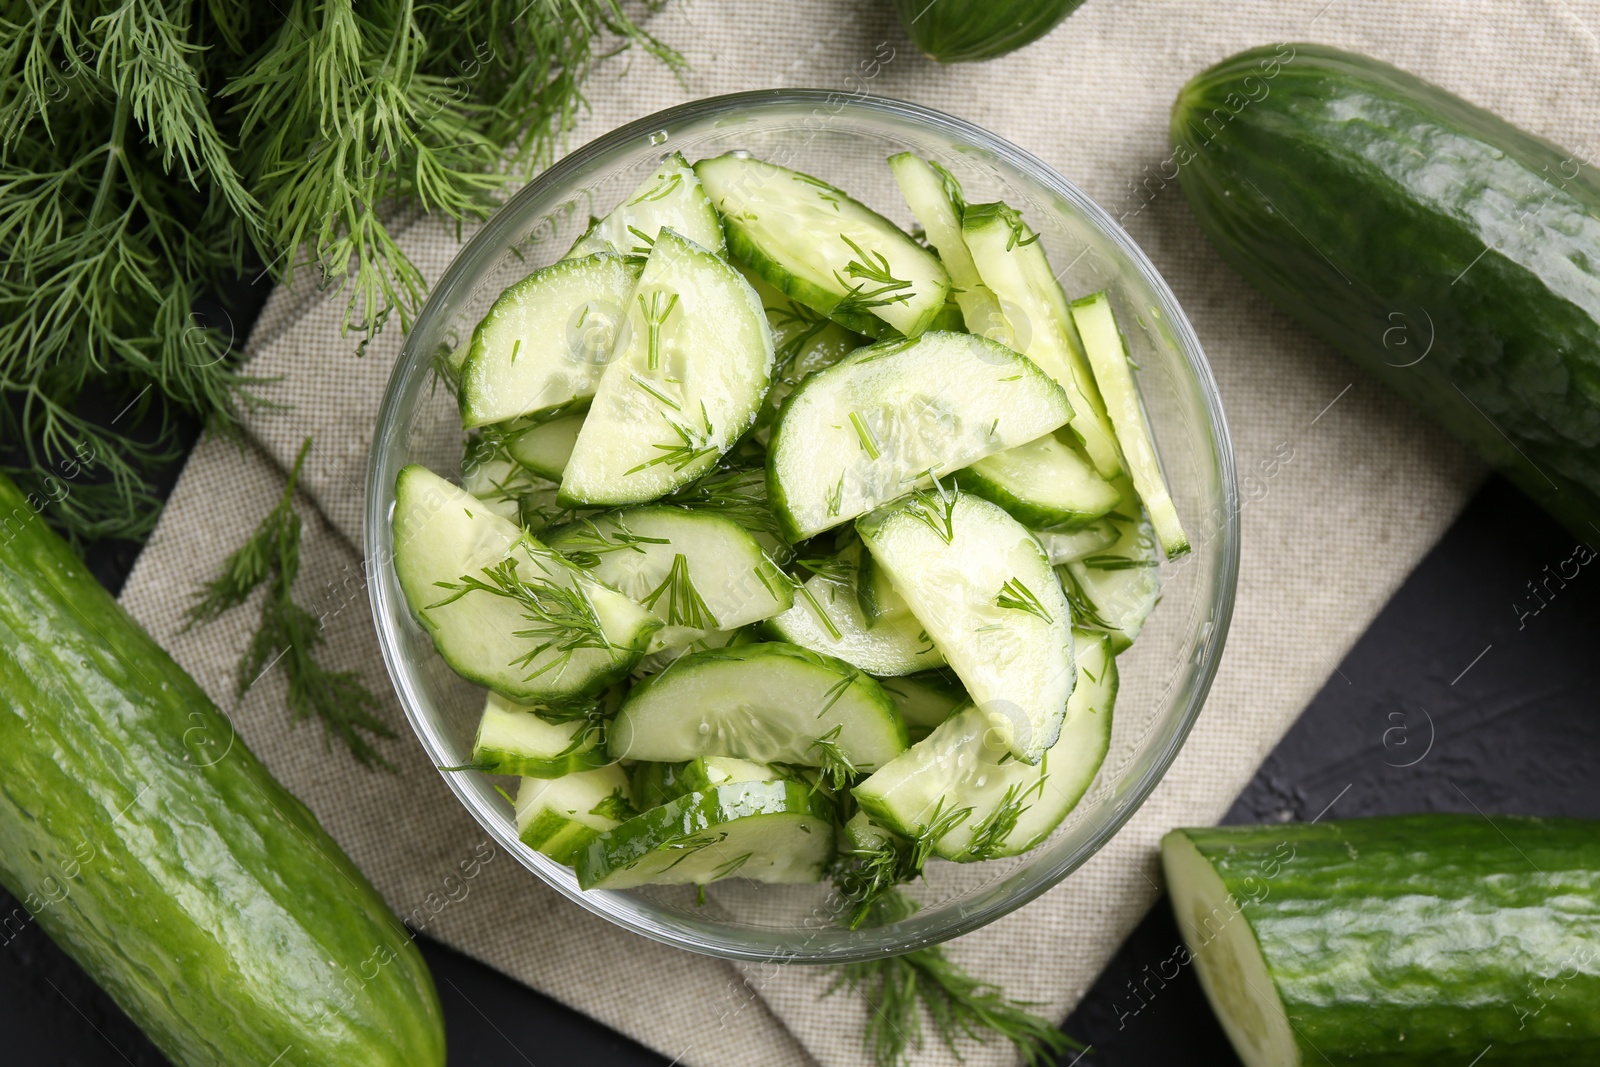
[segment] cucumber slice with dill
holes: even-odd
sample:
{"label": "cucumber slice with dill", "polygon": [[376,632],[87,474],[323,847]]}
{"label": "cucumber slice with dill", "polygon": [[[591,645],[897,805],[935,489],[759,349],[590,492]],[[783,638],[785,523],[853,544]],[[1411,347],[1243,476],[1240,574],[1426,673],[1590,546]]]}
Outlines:
{"label": "cucumber slice with dill", "polygon": [[1111,423],[1117,436],[1131,481],[1149,515],[1154,531],[1169,559],[1187,552],[1190,546],[1180,522],[1165,479],[1133,377],[1125,341],[1115,318],[1107,292],[1101,291],[1071,303],[1071,309]]}
{"label": "cucumber slice with dill", "polygon": [[1070,425],[1098,472],[1107,479],[1123,471],[1119,447],[1089,367],[1082,353],[1065,296],[1036,233],[1031,230],[1017,211],[1002,203],[970,205],[963,213],[963,236],[984,282],[1000,301],[1016,348],[1040,366],[1065,390],[1074,411]]}
{"label": "cucumber slice with dill", "polygon": [[603,731],[585,715],[564,722],[550,721],[539,714],[539,708],[514,702],[496,693],[490,693],[480,720],[472,751],[472,764],[483,772],[538,778],[552,778],[612,763],[603,743]]}
{"label": "cucumber slice with dill", "polygon": [[1000,507],[968,493],[926,490],[861,518],[855,525],[866,546],[936,644],[981,711],[1017,758],[1033,764],[1055,741],[1076,676],[1067,600],[1035,537]]}
{"label": "cucumber slice with dill", "polygon": [[859,771],[883,765],[906,748],[905,726],[891,700],[872,678],[843,661],[782,642],[762,642],[690,654],[632,689],[609,729],[608,745],[614,757],[664,762],[687,761],[703,755],[732,756],[764,763],[850,767]]}
{"label": "cucumber slice with dill", "polygon": [[1122,499],[1116,487],[1099,476],[1088,460],[1056,436],[1048,434],[1028,443],[981,459],[954,475],[958,486],[1002,506],[1018,520],[1031,527],[1073,527],[1087,524],[1109,513]]}
{"label": "cucumber slice with dill", "polygon": [[396,574],[409,606],[446,662],[463,677],[523,703],[571,703],[592,695],[633,666],[660,624],[645,608],[594,580],[516,525],[486,509],[480,501],[421,466],[405,466],[398,476],[393,518]]}
{"label": "cucumber slice with dill", "polygon": [[649,884],[706,884],[733,876],[768,883],[818,882],[833,855],[835,844],[829,802],[821,793],[795,781],[731,782],[705,792],[692,793],[649,810],[596,837],[576,858],[575,868],[581,888],[620,889]]}
{"label": "cucumber slice with dill", "polygon": [[629,306],[625,329],[599,383],[561,480],[561,500],[569,506],[623,506],[656,500],[708,470],[752,425],[769,385],[774,359],[771,334],[758,297],[739,273],[716,255],[668,229],[658,235]]}
{"label": "cucumber slice with dill", "polygon": [[589,228],[568,253],[566,259],[602,252],[614,252],[642,256],[648,254],[661,229],[668,228],[718,255],[726,251],[721,223],[693,169],[679,152],[674,152],[664,158],[658,169],[615,209],[602,219],[592,219]]}
{"label": "cucumber slice with dill", "polygon": [[1115,520],[1108,517],[1100,519],[1079,528],[1063,530],[1034,530],[1034,535],[1040,542],[1051,564],[1057,566],[1082,559],[1116,543],[1121,535]]}
{"label": "cucumber slice with dill", "polygon": [[614,765],[572,773],[555,779],[527,777],[520,784],[514,806],[519,839],[525,844],[563,864],[572,865],[576,858],[599,834],[615,827],[635,813],[630,800],[630,782],[622,768]]}
{"label": "cucumber slice with dill", "polygon": [[1119,516],[1111,520],[1118,536],[1113,543],[1056,569],[1078,625],[1110,634],[1115,652],[1121,653],[1135,641],[1160,598],[1161,582],[1156,536],[1148,518],[1141,514],[1136,520]]}
{"label": "cucumber slice with dill", "polygon": [[509,457],[534,474],[558,483],[568,461],[584,420],[583,413],[562,416],[531,426],[509,438],[506,443],[506,451]]}
{"label": "cucumber slice with dill", "polygon": [[499,435],[487,434],[473,438],[462,460],[461,478],[462,488],[485,504],[490,511],[513,522],[521,521],[522,500],[529,496],[554,504],[556,484],[532,472],[511,457],[504,441]]}
{"label": "cucumber slice with dill", "polygon": [[460,402],[463,427],[472,428],[560,410],[592,397],[610,360],[642,268],[641,261],[606,253],[558,262],[528,276],[503,292],[474,331],[460,372]]}
{"label": "cucumber slice with dill", "polygon": [[939,259],[888,220],[834,187],[811,176],[745,156],[729,154],[701,161],[694,166],[711,200],[722,217],[730,254],[780,291],[857,332],[881,336],[884,326],[912,338],[927,330],[945,305],[951,279]]}
{"label": "cucumber slice with dill", "polygon": [[762,302],[773,337],[775,354],[775,366],[772,382],[752,435],[763,447],[769,441],[772,426],[783,403],[798,383],[814,372],[837,362],[850,352],[869,343],[866,339],[775,289],[748,269],[744,273]]}
{"label": "cucumber slice with dill", "polygon": [[961,215],[966,205],[959,182],[944,167],[907,152],[889,157],[889,167],[907,203],[930,244],[936,249],[951,278],[951,296],[958,308],[965,329],[1011,347],[1016,347],[998,300],[982,281],[961,232]]}
{"label": "cucumber slice with dill", "polygon": [[804,380],[784,404],[773,432],[768,455],[768,496],[790,540],[799,541],[845,522],[960,467],[1034,439],[1061,426],[1072,414],[1064,393],[1029,359],[992,341],[969,334],[930,332],[915,340],[885,342],[858,350]]}

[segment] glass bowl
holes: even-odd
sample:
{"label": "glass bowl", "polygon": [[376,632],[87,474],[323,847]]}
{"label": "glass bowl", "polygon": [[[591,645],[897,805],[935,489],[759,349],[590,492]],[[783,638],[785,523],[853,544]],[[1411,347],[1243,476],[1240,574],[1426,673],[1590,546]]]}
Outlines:
{"label": "glass bowl", "polygon": [[1046,843],[1020,857],[974,864],[930,863],[925,880],[907,888],[921,909],[894,924],[851,931],[835,922],[830,886],[769,886],[733,880],[710,885],[701,904],[691,887],[652,887],[623,891],[580,891],[573,872],[519,843],[511,806],[496,790],[497,779],[475,771],[442,772],[461,802],[511,855],[574,902],[632,931],[681,948],[734,959],[841,963],[896,954],[972,931],[1039,896],[1096,853],[1137,809],[1172,762],[1204,703],[1230,622],[1239,557],[1237,490],[1230,442],[1213,377],[1192,329],[1164,281],[1133,241],[1100,207],[1038,159],[980,128],[925,107],[871,96],[782,90],[735,94],[686,104],[627,125],[563,158],[510,200],[458,255],[419,314],[392,375],[379,415],[366,483],[365,537],[373,574],[369,597],[386,663],[406,713],[429,757],[441,768],[467,764],[483,693],[450,672],[408,610],[392,565],[391,518],[396,474],[417,461],[448,477],[459,473],[463,438],[452,397],[434,378],[435,358],[463,343],[503,288],[560,257],[586,226],[590,213],[603,214],[648,176],[666,152],[681,151],[691,160],[737,150],[805,171],[838,185],[909,229],[911,219],[884,161],[905,149],[942,162],[963,184],[971,203],[1001,199],[1020,209],[1041,238],[1070,297],[1108,288],[1127,338],[1162,463],[1193,545],[1190,555],[1162,565],[1164,596],[1136,644],[1120,658],[1121,684],[1109,754],[1091,790]]}

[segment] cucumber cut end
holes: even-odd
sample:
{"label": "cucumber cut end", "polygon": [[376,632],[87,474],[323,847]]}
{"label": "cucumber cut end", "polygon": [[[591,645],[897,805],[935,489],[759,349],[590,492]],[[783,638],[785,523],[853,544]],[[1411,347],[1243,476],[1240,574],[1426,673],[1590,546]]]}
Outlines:
{"label": "cucumber cut end", "polygon": [[1178,923],[1205,994],[1245,1067],[1301,1067],[1302,1057],[1280,997],[1250,923],[1215,869],[1182,829],[1169,832],[1161,842],[1162,862]]}

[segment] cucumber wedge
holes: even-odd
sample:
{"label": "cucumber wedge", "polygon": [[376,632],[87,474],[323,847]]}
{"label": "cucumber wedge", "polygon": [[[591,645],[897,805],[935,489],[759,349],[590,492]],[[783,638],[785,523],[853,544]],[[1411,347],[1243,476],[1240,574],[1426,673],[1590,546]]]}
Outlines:
{"label": "cucumber wedge", "polygon": [[924,491],[863,517],[855,524],[870,553],[909,605],[994,730],[1016,758],[1033,765],[1056,740],[1075,680],[1071,618],[1062,589],[1033,534],[996,505],[964,492]]}
{"label": "cucumber wedge", "polygon": [[753,423],[770,382],[774,358],[771,334],[758,297],[738,272],[714,254],[668,229],[658,235],[628,309],[626,328],[600,381],[564,472],[561,487],[562,501],[570,506],[621,506],[656,500],[711,468]]}
{"label": "cucumber wedge", "polygon": [[584,414],[571,414],[534,425],[518,433],[507,441],[506,450],[509,457],[535,475],[556,482],[561,478],[584,420]]}
{"label": "cucumber wedge", "polygon": [[571,773],[609,764],[611,759],[603,744],[603,732],[585,718],[563,723],[552,723],[539,716],[533,707],[518,704],[496,693],[490,693],[477,732],[472,752],[473,766],[488,773],[515,775],[533,778],[556,778]]}
{"label": "cucumber wedge", "polygon": [[1142,514],[1138,519],[1112,518],[1118,537],[1112,544],[1056,569],[1078,626],[1108,632],[1117,654],[1131,646],[1160,599],[1161,581],[1155,536],[1150,522]]}
{"label": "cucumber wedge", "polygon": [[913,675],[880,679],[880,685],[893,701],[906,723],[909,738],[918,742],[933,729],[948,719],[956,709],[969,702],[969,697],[965,690],[949,671],[934,670]]}
{"label": "cucumber wedge", "polygon": [[796,542],[848,521],[947,472],[1032,440],[1061,426],[1072,414],[1064,393],[1028,359],[996,343],[970,334],[930,332],[915,340],[888,341],[858,350],[806,379],[786,401],[774,429],[768,453],[768,497],[788,537]]}
{"label": "cucumber wedge", "polygon": [[936,249],[951,278],[951,296],[958,307],[966,330],[1014,348],[1014,340],[997,298],[982,281],[963,237],[961,215],[966,203],[959,183],[945,168],[908,152],[891,156],[888,162],[896,182],[930,244]]}
{"label": "cucumber wedge", "polygon": [[792,585],[746,530],[728,516],[669,506],[651,506],[605,513],[546,533],[545,543],[595,579],[627,595],[651,611],[662,623],[649,652],[684,644],[718,630],[730,630],[786,612],[793,603]]}
{"label": "cucumber wedge", "polygon": [[903,675],[940,667],[946,661],[908,609],[880,620],[870,620],[863,612],[857,586],[858,563],[863,555],[859,542],[837,556],[825,572],[815,574],[800,587],[790,610],[769,620],[766,628],[780,639],[837,658],[878,677]]}
{"label": "cucumber wedge", "polygon": [[963,236],[983,280],[999,299],[1017,348],[1045,370],[1066,391],[1074,412],[1070,425],[1099,473],[1109,479],[1122,472],[1122,462],[1117,441],[1076,336],[1068,303],[1037,236],[1015,210],[1002,203],[969,206],[963,214]]}
{"label": "cucumber wedge", "polygon": [[818,882],[834,851],[834,835],[827,798],[803,784],[783,781],[729,783],[704,793],[692,793],[645,812],[596,837],[578,857],[575,866],[580,886],[585,889],[623,889],[649,884],[707,884],[730,876],[769,883]]}
{"label": "cucumber wedge", "polygon": [[1088,460],[1056,435],[1046,435],[1031,442],[982,459],[955,474],[958,486],[1004,507],[1014,517],[1030,527],[1073,527],[1088,524],[1112,511],[1122,498],[1113,484],[1100,477]]}
{"label": "cucumber wedge", "polygon": [[913,840],[944,830],[932,843],[935,855],[964,863],[1021,854],[1044,841],[1083,797],[1108,752],[1118,676],[1109,640],[1105,634],[1077,633],[1077,679],[1059,737],[1034,767],[1013,759],[983,713],[971,706],[947,719],[910,750],[857,785],[853,792],[860,806],[875,822]]}
{"label": "cucumber wedge", "polygon": [[525,777],[520,784],[515,803],[515,815],[520,841],[562,864],[572,865],[580,852],[602,832],[615,828],[623,817],[632,816],[628,775],[618,766],[613,765],[576,772],[554,779]]}
{"label": "cucumber wedge", "polygon": [[1189,551],[1189,541],[1184,533],[1162,471],[1132,373],[1124,338],[1113,314],[1108,293],[1101,291],[1071,303],[1071,310],[1133,484],[1143,502],[1157,536],[1169,559]]}
{"label": "cucumber wedge", "polygon": [[763,642],[691,654],[632,689],[609,730],[608,746],[615,757],[665,762],[686,761],[704,755],[734,756],[759,762],[821,766],[834,755],[860,770],[883,765],[906,748],[905,726],[892,702],[875,681],[847,663],[785,643]]}
{"label": "cucumber wedge", "polygon": [[569,703],[593,694],[634,665],[660,623],[648,610],[592,579],[511,522],[485,509],[480,501],[421,466],[405,466],[398,476],[394,512],[395,570],[408,604],[445,660],[461,676],[524,703]]}
{"label": "cucumber wedge", "polygon": [[725,155],[698,162],[694,167],[723,221],[730,254],[780,291],[856,332],[879,336],[885,323],[903,336],[914,337],[928,329],[945,304],[951,280],[940,260],[885,218],[817,178],[748,157]]}
{"label": "cucumber wedge", "polygon": [[603,219],[592,220],[590,227],[566,255],[571,258],[602,252],[617,252],[634,255],[648,255],[661,229],[668,228],[720,256],[726,249],[720,221],[693,169],[680,153],[674,152],[666,157],[653,175],[643,183],[620,205]]}
{"label": "cucumber wedge", "polygon": [[1064,530],[1033,530],[1040,543],[1053,567],[1082,559],[1116,543],[1121,535],[1115,520],[1108,517],[1101,519],[1079,528]]}
{"label": "cucumber wedge", "polygon": [[475,329],[461,370],[460,402],[463,427],[471,428],[563,409],[592,396],[611,358],[642,268],[639,259],[601,254],[556,262],[506,289]]}

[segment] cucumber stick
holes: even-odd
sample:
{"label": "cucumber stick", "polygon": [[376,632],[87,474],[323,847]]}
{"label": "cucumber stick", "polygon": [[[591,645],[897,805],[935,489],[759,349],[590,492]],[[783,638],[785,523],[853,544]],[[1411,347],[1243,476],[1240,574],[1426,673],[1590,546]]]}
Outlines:
{"label": "cucumber stick", "polygon": [[668,229],[658,234],[628,309],[625,327],[595,391],[590,411],[577,437],[561,481],[561,501],[570,506],[620,506],[656,500],[708,470],[752,425],[769,385],[774,362],[772,338],[761,303],[744,278],[721,258]]}
{"label": "cucumber stick", "polygon": [[924,491],[859,519],[857,529],[877,565],[882,567],[971,695],[977,707],[1014,756],[1031,765],[1056,741],[1076,677],[1070,614],[1066,598],[1036,538],[1001,508],[980,498],[956,491]]}
{"label": "cucumber stick", "polygon": [[557,778],[525,777],[520,784],[514,806],[519,838],[523,843],[559,862],[570,866],[582,850],[602,832],[612,829],[634,813],[630,800],[630,783],[627,775],[617,764],[576,771]]}
{"label": "cucumber stick", "polygon": [[1072,413],[1064,393],[1029,359],[992,341],[968,334],[929,332],[916,340],[887,341],[857,351],[806,379],[786,401],[773,432],[768,455],[768,496],[789,539],[799,541],[844,522],[986,456],[1030,441],[1063,425]]}
{"label": "cucumber stick", "polygon": [[568,703],[589,696],[629,670],[661,624],[648,610],[591,578],[513,523],[483,509],[479,501],[424,468],[412,464],[398,475],[394,516],[395,570],[410,609],[429,633],[442,657],[463,677],[524,703]]}
{"label": "cucumber stick", "polygon": [[0,511],[11,516],[0,557],[0,881],[177,1067],[223,1064],[358,1064],[364,1067],[435,1067],[446,1062],[442,1020],[431,979],[410,935],[309,811],[272,778],[197,684],[116,603],[8,480],[0,476]]}
{"label": "cucumber stick", "polygon": [[704,755],[734,756],[759,762],[821,767],[834,758],[861,770],[883,765],[907,747],[905,727],[895,706],[874,680],[843,661],[780,642],[762,642],[689,654],[634,688],[628,695],[610,729],[608,743],[614,757],[664,762],[685,761]]}
{"label": "cucumber stick", "polygon": [[1088,460],[1056,435],[1045,435],[1031,442],[987,457],[956,473],[956,483],[962,488],[1000,505],[1021,522],[1032,527],[1075,527],[1085,525],[1107,514],[1121,502],[1121,494],[1111,483],[1100,477]]}
{"label": "cucumber stick", "polygon": [[928,241],[937,251],[951,278],[953,299],[958,306],[966,330],[1014,348],[1016,344],[997,298],[983,283],[961,232],[961,214],[966,205],[959,183],[945,168],[908,152],[890,156],[888,163],[894,177]]}
{"label": "cucumber stick", "polygon": [[948,859],[969,862],[1019,854],[1038,845],[1056,828],[1086,792],[1109,750],[1113,710],[1118,684],[1116,665],[1107,635],[1079,632],[1076,636],[1078,676],[1059,737],[1034,766],[1009,758],[1009,749],[983,713],[970,705],[946,719],[903,755],[854,787],[855,799],[874,821],[913,840],[934,834],[933,853]]}
{"label": "cucumber stick", "polygon": [[680,153],[674,152],[665,157],[655,172],[647,179],[619,206],[602,219],[592,220],[590,227],[567,254],[568,259],[601,252],[616,252],[639,256],[648,255],[662,228],[670,229],[702,247],[720,255],[726,250],[720,222],[693,169]]}
{"label": "cucumber stick", "polygon": [[740,155],[725,155],[698,162],[694,167],[722,219],[731,255],[780,291],[857,332],[880,336],[885,325],[904,336],[915,337],[928,329],[945,306],[950,277],[939,260],[892,223],[839,190],[811,176]]}
{"label": "cucumber stick", "polygon": [[537,707],[517,704],[491,691],[481,716],[472,751],[472,766],[488,773],[524,776],[534,778],[554,778],[608,764],[611,760],[602,743],[603,733],[584,717],[565,722],[553,722],[539,716]]}
{"label": "cucumber stick", "polygon": [[1101,291],[1071,303],[1072,313],[1124,458],[1127,472],[1145,507],[1156,534],[1169,559],[1188,552],[1190,545],[1183,531],[1164,476],[1134,380],[1125,342],[1114,316],[1108,293]]}
{"label": "cucumber stick", "polygon": [[1162,860],[1180,930],[1206,994],[1245,1067],[1292,1067],[1328,1063],[1386,1067],[1432,1064],[1576,1065],[1593,1063],[1600,1037],[1600,823],[1590,821],[1431,814],[1303,824],[1174,830],[1162,841]]}
{"label": "cucumber stick", "polygon": [[963,236],[984,282],[1000,301],[1017,348],[1041,367],[1065,390],[1073,410],[1071,429],[1081,442],[1099,474],[1108,479],[1122,472],[1122,462],[1116,439],[1074,329],[1069,305],[1038,237],[1015,210],[1002,203],[971,205],[963,213]]}

